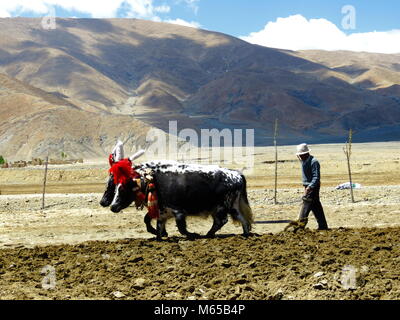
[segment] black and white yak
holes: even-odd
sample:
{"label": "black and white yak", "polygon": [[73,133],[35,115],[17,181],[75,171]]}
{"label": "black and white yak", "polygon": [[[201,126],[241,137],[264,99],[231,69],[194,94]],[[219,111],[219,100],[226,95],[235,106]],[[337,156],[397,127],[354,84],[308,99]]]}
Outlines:
{"label": "black and white yak", "polygon": [[[213,225],[206,235],[212,238],[219,229],[228,221],[228,214],[235,220],[242,224],[244,236],[249,236],[253,220],[252,210],[249,205],[246,188],[246,179],[240,172],[222,168],[212,165],[185,164],[172,161],[161,161],[147,162],[137,165],[132,165],[132,161],[144,152],[141,151],[128,159],[123,159],[114,153],[114,161],[110,161],[111,167],[107,187],[100,204],[106,206],[110,205],[113,212],[119,212],[135,202],[137,208],[149,204],[148,195],[149,183],[145,177],[150,175],[152,192],[157,195],[156,200],[157,210],[147,213],[144,220],[148,231],[156,235],[158,240],[167,235],[165,228],[166,221],[174,216],[179,232],[190,238],[197,238],[198,234],[188,232],[186,226],[186,216],[213,216]],[[151,219],[157,219],[157,227],[156,231],[151,225]]]}

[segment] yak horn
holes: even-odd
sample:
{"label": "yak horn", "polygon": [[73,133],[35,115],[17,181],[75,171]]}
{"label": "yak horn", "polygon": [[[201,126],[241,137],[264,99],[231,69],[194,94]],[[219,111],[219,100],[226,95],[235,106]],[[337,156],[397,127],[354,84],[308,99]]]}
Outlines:
{"label": "yak horn", "polygon": [[130,157],[129,159],[132,161],[142,156],[145,152],[146,151],[142,149],[140,150]]}
{"label": "yak horn", "polygon": [[114,157],[114,161],[117,162],[123,159],[124,157],[124,153],[123,142],[119,140],[118,141],[113,150],[112,153]]}

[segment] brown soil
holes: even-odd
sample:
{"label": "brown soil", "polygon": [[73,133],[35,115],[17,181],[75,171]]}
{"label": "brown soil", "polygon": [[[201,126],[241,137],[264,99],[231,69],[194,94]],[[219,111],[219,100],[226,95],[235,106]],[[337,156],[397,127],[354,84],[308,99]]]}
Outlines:
{"label": "brown soil", "polygon": [[[400,299],[400,247],[398,243],[400,228],[368,229],[341,229],[321,232],[304,230],[257,236],[246,239],[240,236],[236,236],[190,241],[175,237],[163,242],[141,239],[88,242],[76,245],[66,245],[0,250],[0,296],[5,299],[216,299]],[[40,272],[46,265],[55,269],[55,287],[51,289],[42,288],[45,275]],[[349,266],[355,268],[353,287],[347,288],[343,279]]]}

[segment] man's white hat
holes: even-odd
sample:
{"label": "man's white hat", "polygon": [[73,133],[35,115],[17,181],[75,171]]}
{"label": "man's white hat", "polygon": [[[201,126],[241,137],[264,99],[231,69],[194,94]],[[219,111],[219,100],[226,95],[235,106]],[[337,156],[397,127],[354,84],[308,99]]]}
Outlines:
{"label": "man's white hat", "polygon": [[296,155],[301,155],[309,153],[311,150],[306,143],[303,143],[297,146],[297,151]]}

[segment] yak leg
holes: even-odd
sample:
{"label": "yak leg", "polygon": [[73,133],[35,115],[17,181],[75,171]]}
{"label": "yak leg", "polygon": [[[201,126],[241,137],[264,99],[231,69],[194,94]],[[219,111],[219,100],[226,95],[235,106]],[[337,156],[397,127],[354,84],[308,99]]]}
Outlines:
{"label": "yak leg", "polygon": [[[230,211],[229,213],[231,214],[232,218],[241,222],[243,230],[243,236],[247,237],[251,235],[250,233],[251,229],[251,214],[252,216],[251,210],[247,202],[247,198],[246,200],[241,197],[243,197],[241,193],[238,193],[234,201],[233,206]],[[246,212],[242,212],[242,209],[250,211],[251,212],[247,212],[247,219],[246,216]]]}
{"label": "yak leg", "polygon": [[163,236],[167,234],[165,227],[167,219],[162,217],[158,219],[157,222],[156,237],[157,241],[161,241]]}
{"label": "yak leg", "polygon": [[144,218],[144,222],[146,226],[147,231],[152,234],[157,235],[157,231],[156,230],[151,224],[151,220],[152,220],[150,216],[147,213]]}
{"label": "yak leg", "polygon": [[174,211],[176,222],[178,229],[181,234],[186,236],[190,239],[200,238],[199,234],[195,233],[188,232],[187,227],[186,221],[186,217],[183,213],[176,211]]}
{"label": "yak leg", "polygon": [[[152,234],[157,235],[157,231],[151,224],[152,219],[147,213],[144,218],[144,223],[145,221],[147,231]],[[168,237],[168,234],[165,229],[165,225],[164,228],[161,234],[162,237]]]}
{"label": "yak leg", "polygon": [[214,215],[213,216],[213,220],[214,218],[213,224],[210,230],[208,231],[207,236],[208,237],[212,238],[214,237],[216,232],[220,230],[227,222],[228,220],[227,213],[228,213],[226,209],[224,209],[217,211],[218,212]]}
{"label": "yak leg", "polygon": [[251,226],[247,220],[246,222],[246,220],[239,210],[233,209],[231,209],[230,213],[233,219],[240,221],[242,225],[243,231],[243,236],[247,237],[251,235],[250,233],[251,227]]}

